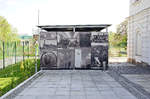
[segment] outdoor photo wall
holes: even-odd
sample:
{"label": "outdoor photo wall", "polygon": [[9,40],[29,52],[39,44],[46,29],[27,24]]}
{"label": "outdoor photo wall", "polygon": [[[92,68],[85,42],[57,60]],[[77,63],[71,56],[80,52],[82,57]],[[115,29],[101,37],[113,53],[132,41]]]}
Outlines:
{"label": "outdoor photo wall", "polygon": [[91,57],[91,65],[94,66],[103,66],[104,65],[108,66],[108,33],[104,32],[93,32],[92,35],[92,41],[91,45],[93,45],[91,47],[92,51],[91,52],[92,56]]}
{"label": "outdoor photo wall", "polygon": [[42,69],[46,69],[53,68],[57,67],[57,36],[55,32],[50,32],[52,33],[46,32],[41,32],[40,35],[40,44],[39,42],[40,46],[40,56],[41,64],[40,64]]}
{"label": "outdoor photo wall", "polygon": [[104,62],[106,66],[108,63],[108,35],[107,33],[95,32],[54,32],[46,32],[42,31],[40,34],[40,53],[41,65],[41,69],[62,69],[81,68],[87,69],[94,68],[98,68],[103,66],[103,64]]}

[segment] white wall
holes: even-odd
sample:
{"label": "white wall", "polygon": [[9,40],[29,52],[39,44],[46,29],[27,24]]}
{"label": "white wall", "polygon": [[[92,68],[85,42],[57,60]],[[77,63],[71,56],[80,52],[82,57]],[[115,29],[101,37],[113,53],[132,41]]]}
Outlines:
{"label": "white wall", "polygon": [[150,0],[139,0],[133,3],[131,1],[133,0],[130,0],[130,16],[135,14],[145,9],[150,7]]}
{"label": "white wall", "polygon": [[[150,64],[150,7],[149,9],[150,5],[150,1],[148,0],[139,0],[138,2],[131,5],[130,3],[130,15],[129,20],[128,37],[128,56],[130,59],[134,59],[138,62],[144,62]],[[141,55],[137,55],[136,50],[137,50],[136,43],[137,36],[136,35],[136,34],[138,30],[141,34],[142,43],[142,47],[141,51],[142,51]],[[146,8],[148,9],[145,9]],[[144,9],[146,10],[143,10]]]}

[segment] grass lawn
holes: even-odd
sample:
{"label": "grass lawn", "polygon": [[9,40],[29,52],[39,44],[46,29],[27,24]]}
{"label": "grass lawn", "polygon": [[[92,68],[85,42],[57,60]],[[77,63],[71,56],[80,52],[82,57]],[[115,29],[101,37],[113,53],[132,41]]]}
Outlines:
{"label": "grass lawn", "polygon": [[109,56],[112,57],[127,57],[127,50],[123,48],[115,47],[110,47],[109,50]]}
{"label": "grass lawn", "polygon": [[[22,82],[27,79],[35,73],[35,60],[33,59],[28,59],[23,62],[20,62],[16,64],[11,65],[5,68],[6,69],[1,69],[0,72],[0,96],[1,96],[7,92],[15,87]],[[40,62],[38,59],[38,71],[40,67]]]}

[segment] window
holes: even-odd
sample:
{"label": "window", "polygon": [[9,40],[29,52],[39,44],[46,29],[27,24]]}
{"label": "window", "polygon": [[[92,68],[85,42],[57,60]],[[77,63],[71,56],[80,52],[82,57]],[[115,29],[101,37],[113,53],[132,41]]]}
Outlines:
{"label": "window", "polygon": [[132,0],[131,0],[131,4],[136,4],[139,3],[137,2],[141,0]]}
{"label": "window", "polygon": [[141,33],[138,31],[136,34],[136,54],[137,56],[141,56],[142,52],[142,40]]}

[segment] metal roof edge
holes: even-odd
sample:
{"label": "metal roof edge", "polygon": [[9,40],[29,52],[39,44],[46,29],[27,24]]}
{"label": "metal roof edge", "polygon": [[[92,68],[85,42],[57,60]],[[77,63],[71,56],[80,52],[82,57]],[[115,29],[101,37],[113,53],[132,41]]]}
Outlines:
{"label": "metal roof edge", "polygon": [[82,28],[87,27],[108,27],[112,25],[113,24],[88,24],[86,25],[39,25],[36,27],[43,28],[41,27],[46,28],[68,28],[79,27],[77,28],[81,27],[79,28],[84,27]]}

